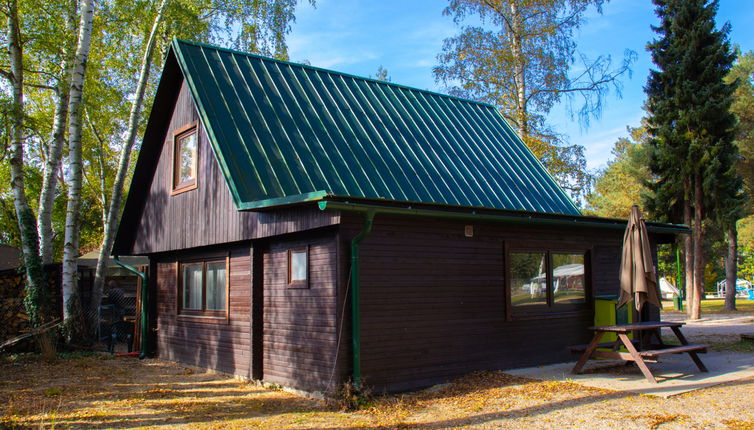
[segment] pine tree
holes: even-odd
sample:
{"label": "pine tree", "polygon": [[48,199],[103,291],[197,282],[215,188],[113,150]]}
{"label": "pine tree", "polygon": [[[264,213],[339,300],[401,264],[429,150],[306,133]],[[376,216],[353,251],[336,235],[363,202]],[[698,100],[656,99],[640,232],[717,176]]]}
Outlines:
{"label": "pine tree", "polygon": [[[661,25],[652,28],[660,37],[647,45],[658,70],[652,70],[645,90],[648,94],[647,109],[649,113],[650,157],[649,167],[654,177],[649,186],[651,192],[646,201],[648,209],[658,217],[670,221],[682,221],[692,226],[692,235],[685,240],[687,291],[690,318],[699,318],[699,305],[704,290],[703,223],[705,219],[719,219],[722,210],[730,211],[729,202],[722,202],[719,198],[736,198],[736,179],[730,176],[737,156],[733,145],[735,118],[730,111],[735,85],[728,84],[723,80],[730,70],[735,59],[727,37],[731,27],[726,23],[719,31],[715,27],[715,17],[718,7],[718,0],[654,0]],[[720,190],[734,190],[725,194]]]}

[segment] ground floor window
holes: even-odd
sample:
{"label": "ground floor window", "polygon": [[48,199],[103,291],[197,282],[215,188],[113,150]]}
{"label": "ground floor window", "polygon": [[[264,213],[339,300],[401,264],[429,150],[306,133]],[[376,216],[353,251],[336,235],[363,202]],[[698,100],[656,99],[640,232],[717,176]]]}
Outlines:
{"label": "ground floor window", "polygon": [[226,317],[228,290],[228,281],[227,272],[228,262],[226,257],[216,259],[184,261],[178,263],[178,283],[179,313],[185,315],[211,316]]}
{"label": "ground floor window", "polygon": [[541,248],[512,248],[507,251],[506,260],[507,273],[506,273],[509,310],[512,315],[526,315],[547,313],[576,311],[586,309],[589,277],[588,263],[589,255],[588,250],[564,250]]}

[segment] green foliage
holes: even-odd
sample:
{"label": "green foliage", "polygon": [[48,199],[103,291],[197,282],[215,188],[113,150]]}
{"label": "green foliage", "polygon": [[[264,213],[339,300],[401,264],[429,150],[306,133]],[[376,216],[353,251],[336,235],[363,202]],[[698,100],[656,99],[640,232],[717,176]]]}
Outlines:
{"label": "green foliage", "polygon": [[[24,304],[26,312],[29,317],[32,327],[37,327],[43,324],[53,313],[50,304],[50,298],[46,278],[41,259],[37,253],[24,256],[24,260],[26,265],[25,270],[29,274],[28,279],[32,279],[38,281],[35,283],[27,282],[25,288]],[[34,214],[30,209],[19,214],[19,223],[32,226],[36,226],[36,218]],[[29,237],[24,238],[24,243],[28,243],[33,247],[38,247],[38,239],[36,235],[29,234]]]}
{"label": "green foliage", "polygon": [[[388,70],[381,65],[379,65],[375,76],[374,79],[380,80],[382,81],[391,82],[392,80],[388,73]],[[371,74],[370,77],[371,79]]]}
{"label": "green foliage", "polygon": [[333,400],[338,408],[344,411],[350,411],[359,410],[370,406],[373,402],[373,398],[371,390],[363,386],[358,388],[351,380],[345,382],[335,394]]}
{"label": "green foliage", "polygon": [[57,397],[62,395],[63,393],[62,389],[58,387],[52,387],[54,388],[47,389],[43,394],[47,397]]}
{"label": "green foliage", "polygon": [[647,45],[659,70],[652,70],[646,87],[649,140],[649,167],[654,178],[648,183],[651,193],[646,195],[645,205],[656,219],[678,222],[682,220],[683,202],[692,200],[692,190],[695,179],[701,180],[706,215],[720,220],[736,218],[736,210],[740,205],[740,180],[735,173],[736,148],[733,144],[735,118],[730,112],[735,86],[725,83],[723,79],[731,69],[735,57],[726,38],[730,28],[727,24],[719,31],[714,28],[718,1],[696,0],[673,2],[654,0],[662,25],[652,28],[661,36]]}
{"label": "green foliage", "polygon": [[646,127],[628,128],[630,138],[620,138],[614,145],[612,152],[613,158],[608,163],[607,167],[599,172],[595,178],[593,190],[586,198],[588,205],[586,212],[595,216],[627,219],[632,206],[641,202],[642,195],[645,191],[644,184],[649,178],[649,173],[646,168],[647,152],[644,145],[647,139]]}
{"label": "green foliage", "polygon": [[[83,101],[83,171],[84,179],[80,217],[80,254],[98,248],[102,240],[104,211],[107,207],[127,126],[131,99],[135,91],[145,45],[159,3],[152,0],[105,0],[95,2],[92,44],[85,79]],[[222,44],[283,59],[288,57],[285,39],[294,21],[296,0],[171,0],[166,9],[156,55],[152,66],[138,135],[143,132],[169,42],[174,37]],[[77,31],[67,27],[66,18],[72,11],[77,1],[20,1],[19,12],[21,16],[27,86],[25,90],[25,153],[26,190],[31,210],[37,212],[42,182],[42,173],[52,130],[56,98],[54,89],[65,76],[64,61],[66,48],[75,44]],[[0,242],[20,246],[19,230],[10,190],[8,155],[9,88],[0,89],[0,157]],[[67,183],[59,180],[53,207],[53,252],[55,261],[61,258],[66,205]],[[0,64],[8,64],[8,50],[0,50]],[[72,20],[77,26],[78,16]]]}
{"label": "green foliage", "polygon": [[[438,57],[439,64],[434,70],[436,80],[449,86],[452,94],[489,103],[499,107],[506,119],[516,127],[524,141],[543,162],[564,188],[570,191],[573,197],[578,198],[587,190],[591,179],[587,173],[583,147],[569,144],[546,123],[545,117],[555,105],[565,99],[572,108],[575,97],[582,103],[577,113],[584,124],[588,124],[590,118],[599,116],[604,98],[611,88],[620,91],[617,77],[626,72],[635,54],[628,53],[622,65],[616,71],[611,71],[611,58],[600,57],[593,61],[577,53],[574,32],[583,24],[585,14],[592,5],[599,11],[604,0],[451,0],[444,13],[452,17],[459,26],[468,19],[478,18],[480,25],[462,25],[459,35],[445,40],[442,52]],[[569,73],[573,67],[584,70],[574,77]]]}
{"label": "green foliage", "polygon": [[750,214],[754,212],[754,199],[752,195],[754,191],[754,51],[749,51],[741,56],[740,54],[737,62],[726,77],[725,82],[738,84],[734,93],[734,100],[731,106],[731,111],[736,117],[738,121],[735,138],[735,142],[740,156],[738,160],[737,168],[744,181],[745,189],[748,200],[746,206],[746,212]]}

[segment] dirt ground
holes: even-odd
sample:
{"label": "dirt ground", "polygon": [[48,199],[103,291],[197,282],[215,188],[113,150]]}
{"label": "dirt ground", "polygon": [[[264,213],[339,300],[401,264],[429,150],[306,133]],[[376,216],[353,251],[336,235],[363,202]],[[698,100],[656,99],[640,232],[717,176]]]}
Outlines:
{"label": "dirt ground", "polygon": [[54,363],[45,363],[32,356],[6,357],[0,360],[0,428],[157,428],[316,428],[320,429],[465,428],[557,429],[568,428],[613,429],[754,429],[754,379],[742,380],[666,399],[588,388],[568,382],[537,381],[495,372],[474,373],[444,386],[417,393],[376,398],[360,411],[343,412],[334,404],[307,398],[214,374],[195,371],[175,364],[153,359],[117,358],[106,355],[94,356],[63,357]]}

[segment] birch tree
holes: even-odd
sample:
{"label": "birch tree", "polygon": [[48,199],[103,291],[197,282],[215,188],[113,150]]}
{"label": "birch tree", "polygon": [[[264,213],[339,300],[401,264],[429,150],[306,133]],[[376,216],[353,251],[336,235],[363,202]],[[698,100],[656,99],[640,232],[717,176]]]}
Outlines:
{"label": "birch tree", "polygon": [[[588,186],[589,180],[582,146],[569,144],[546,123],[546,116],[554,106],[562,100],[569,101],[580,100],[582,106],[575,112],[586,126],[590,118],[599,116],[604,98],[612,88],[620,93],[619,77],[627,72],[636,54],[629,52],[621,65],[613,70],[610,57],[600,57],[593,61],[577,53],[573,33],[583,24],[585,12],[592,6],[599,11],[604,0],[451,0],[444,12],[460,25],[468,18],[479,17],[481,25],[461,27],[460,34],[444,41],[442,52],[438,56],[439,64],[434,70],[436,80],[446,85],[453,94],[486,102],[499,107],[503,115],[517,130],[524,141],[543,162],[564,188],[569,190],[574,197],[580,197]],[[575,76],[569,73],[573,66],[579,66],[584,70]]]}
{"label": "birch tree", "polygon": [[76,296],[78,283],[77,278],[77,264],[79,236],[79,211],[81,199],[82,177],[82,130],[81,109],[84,81],[91,42],[91,32],[93,16],[92,0],[84,0],[81,10],[81,17],[77,47],[70,90],[69,111],[69,151],[67,167],[69,171],[68,190],[63,257],[62,282],[64,318],[67,322],[71,317],[71,312],[77,300],[71,300]]}
{"label": "birch tree", "polygon": [[[7,4],[7,23],[8,57],[10,61],[9,81],[12,93],[10,132],[10,150],[11,182],[15,210],[21,236],[22,251],[26,270],[26,280],[24,304],[32,327],[40,327],[49,316],[47,287],[41,262],[38,251],[38,240],[36,228],[36,220],[27,200],[24,175],[24,77],[23,50],[17,0],[9,0]],[[54,341],[47,331],[37,336],[37,341],[46,359],[53,359],[55,350]]]}
{"label": "birch tree", "polygon": [[96,309],[101,299],[107,269],[106,265],[112,248],[120,214],[123,190],[129,167],[131,152],[136,141],[144,97],[147,86],[159,29],[163,19],[165,8],[170,0],[162,0],[157,10],[145,48],[140,70],[136,92],[129,115],[127,136],[121,152],[117,171],[104,223],[104,235],[97,264],[90,309]]}
{"label": "birch tree", "polygon": [[[37,222],[40,242],[40,254],[43,264],[49,264],[53,262],[53,242],[52,213],[63,150],[66,141],[65,134],[68,121],[68,113],[70,94],[72,86],[73,70],[72,71],[73,60],[72,56],[73,48],[71,41],[63,37],[62,44],[61,76],[55,89],[56,103],[51,136],[47,151],[47,157],[44,167],[42,188],[40,197]],[[65,24],[66,33],[74,34],[76,27],[76,20],[77,0],[71,0],[66,3]]]}

